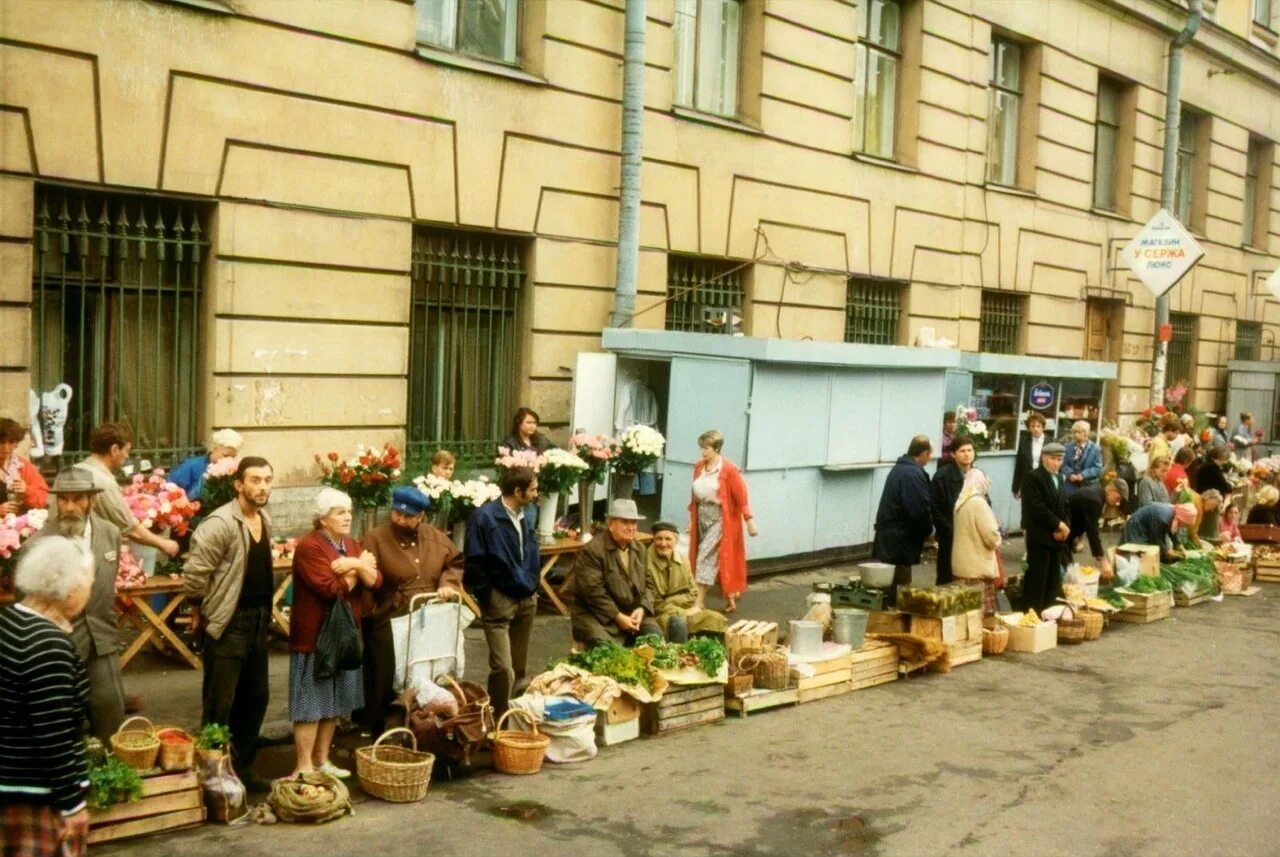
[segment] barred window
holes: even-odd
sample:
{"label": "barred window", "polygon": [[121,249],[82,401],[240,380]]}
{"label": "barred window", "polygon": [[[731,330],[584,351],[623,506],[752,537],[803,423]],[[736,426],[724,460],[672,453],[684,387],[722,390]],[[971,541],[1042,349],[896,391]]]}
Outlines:
{"label": "barred window", "polygon": [[185,200],[97,193],[43,186],[36,188],[32,306],[32,383],[42,393],[65,383],[73,389],[64,430],[64,459],[86,455],[90,430],[104,421],[123,421],[133,429],[137,456],[167,465],[197,450],[200,444],[198,420],[199,360],[204,333],[200,313],[209,208]]}
{"label": "barred window", "polygon": [[860,278],[849,278],[847,290],[845,342],[890,345],[898,344],[904,284],[898,282]]}
{"label": "barred window", "polygon": [[679,256],[668,256],[668,295],[665,326],[667,330],[731,334],[740,333],[744,298],[741,263],[726,260]]}
{"label": "barred window", "polygon": [[1171,387],[1181,382],[1186,384],[1189,389],[1192,385],[1192,357],[1195,335],[1195,315],[1171,313],[1170,320],[1172,331],[1172,338],[1168,346],[1166,368],[1166,387]]}
{"label": "barred window", "polygon": [[449,448],[465,464],[488,459],[505,434],[516,405],[519,347],[518,308],[526,274],[522,264],[522,241],[502,236],[425,228],[414,235],[411,293],[408,424],[409,457],[413,461],[437,448]]}
{"label": "barred window", "polygon": [[1023,300],[1021,295],[990,291],[984,291],[981,298],[979,348],[981,352],[1011,354],[1017,354],[1022,323]]}
{"label": "barred window", "polygon": [[1234,359],[1256,361],[1260,359],[1261,343],[1261,322],[1238,321],[1236,325],[1236,333],[1234,353]]}

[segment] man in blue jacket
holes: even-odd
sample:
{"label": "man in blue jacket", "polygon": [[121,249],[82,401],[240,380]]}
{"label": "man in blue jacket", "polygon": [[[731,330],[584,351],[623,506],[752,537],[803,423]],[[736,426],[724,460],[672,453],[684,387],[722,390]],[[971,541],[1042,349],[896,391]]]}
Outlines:
{"label": "man in blue jacket", "polygon": [[496,717],[505,712],[509,700],[525,677],[528,646],[536,611],[536,594],[540,577],[540,559],[537,538],[523,511],[538,498],[537,475],[530,467],[514,467],[505,471],[498,480],[502,496],[477,508],[468,522],[464,584],[475,596],[481,608],[481,620],[489,650],[488,690]]}
{"label": "man in blue jacket", "polygon": [[873,554],[877,561],[895,565],[894,581],[889,597],[895,604],[897,587],[912,582],[912,566],[920,562],[923,543],[932,531],[930,481],[924,467],[932,457],[932,447],[928,436],[918,435],[912,439],[906,454],[899,458],[887,476],[876,516]]}

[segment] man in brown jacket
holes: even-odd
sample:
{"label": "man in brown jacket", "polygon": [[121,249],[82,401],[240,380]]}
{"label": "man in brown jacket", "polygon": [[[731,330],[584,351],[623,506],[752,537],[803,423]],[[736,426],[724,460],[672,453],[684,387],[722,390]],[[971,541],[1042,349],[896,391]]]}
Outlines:
{"label": "man in brown jacket", "polygon": [[363,547],[373,555],[384,578],[381,587],[372,593],[372,604],[367,606],[363,616],[365,705],[360,725],[373,737],[380,735],[385,727],[386,716],[394,697],[395,659],[391,620],[406,614],[414,595],[433,592],[443,600],[457,598],[462,590],[464,557],[445,534],[425,522],[431,499],[416,488],[407,486],[395,489],[392,496],[390,522],[369,531],[363,538]]}
{"label": "man in brown jacket", "polygon": [[579,553],[573,571],[573,591],[576,597],[571,609],[572,638],[591,647],[611,642],[629,645],[640,635],[650,634],[663,635],[656,620],[653,603],[647,588],[646,549],[636,540],[637,522],[644,519],[638,514],[634,500],[620,499],[612,502],[606,517],[607,532],[597,537]]}

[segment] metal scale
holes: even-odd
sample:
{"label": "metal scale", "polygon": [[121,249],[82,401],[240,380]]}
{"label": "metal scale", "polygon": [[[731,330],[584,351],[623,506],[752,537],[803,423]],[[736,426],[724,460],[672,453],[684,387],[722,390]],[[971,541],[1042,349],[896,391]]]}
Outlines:
{"label": "metal scale", "polygon": [[849,607],[867,610],[883,610],[888,597],[884,590],[868,588],[864,585],[859,577],[853,577],[846,583],[815,583],[813,587],[814,591],[829,594],[832,607]]}

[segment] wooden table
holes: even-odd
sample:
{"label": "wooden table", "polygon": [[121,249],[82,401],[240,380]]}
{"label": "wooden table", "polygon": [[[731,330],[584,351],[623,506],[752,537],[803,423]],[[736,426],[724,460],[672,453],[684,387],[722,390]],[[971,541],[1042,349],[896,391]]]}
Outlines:
{"label": "wooden table", "polygon": [[[201,661],[169,626],[168,621],[186,599],[181,577],[157,576],[148,579],[146,585],[118,590],[116,594],[116,601],[122,612],[127,624],[132,624],[138,633],[119,657],[122,669],[148,643],[163,652],[171,649],[193,669],[201,670]],[[158,613],[150,606],[150,598],[156,595],[163,595],[167,597],[166,603]],[[136,613],[130,612],[129,607],[135,608]]]}
{"label": "wooden table", "polygon": [[[539,586],[559,612],[567,618],[571,613],[560,597],[572,581],[572,568],[556,590],[548,579],[549,573],[562,558],[574,558],[588,543],[579,538],[559,537],[552,544],[539,546],[540,554],[543,560],[540,572]],[[636,541],[647,542],[652,540],[652,535],[645,533],[636,533]],[[604,530],[593,537],[596,538],[604,537]]]}

